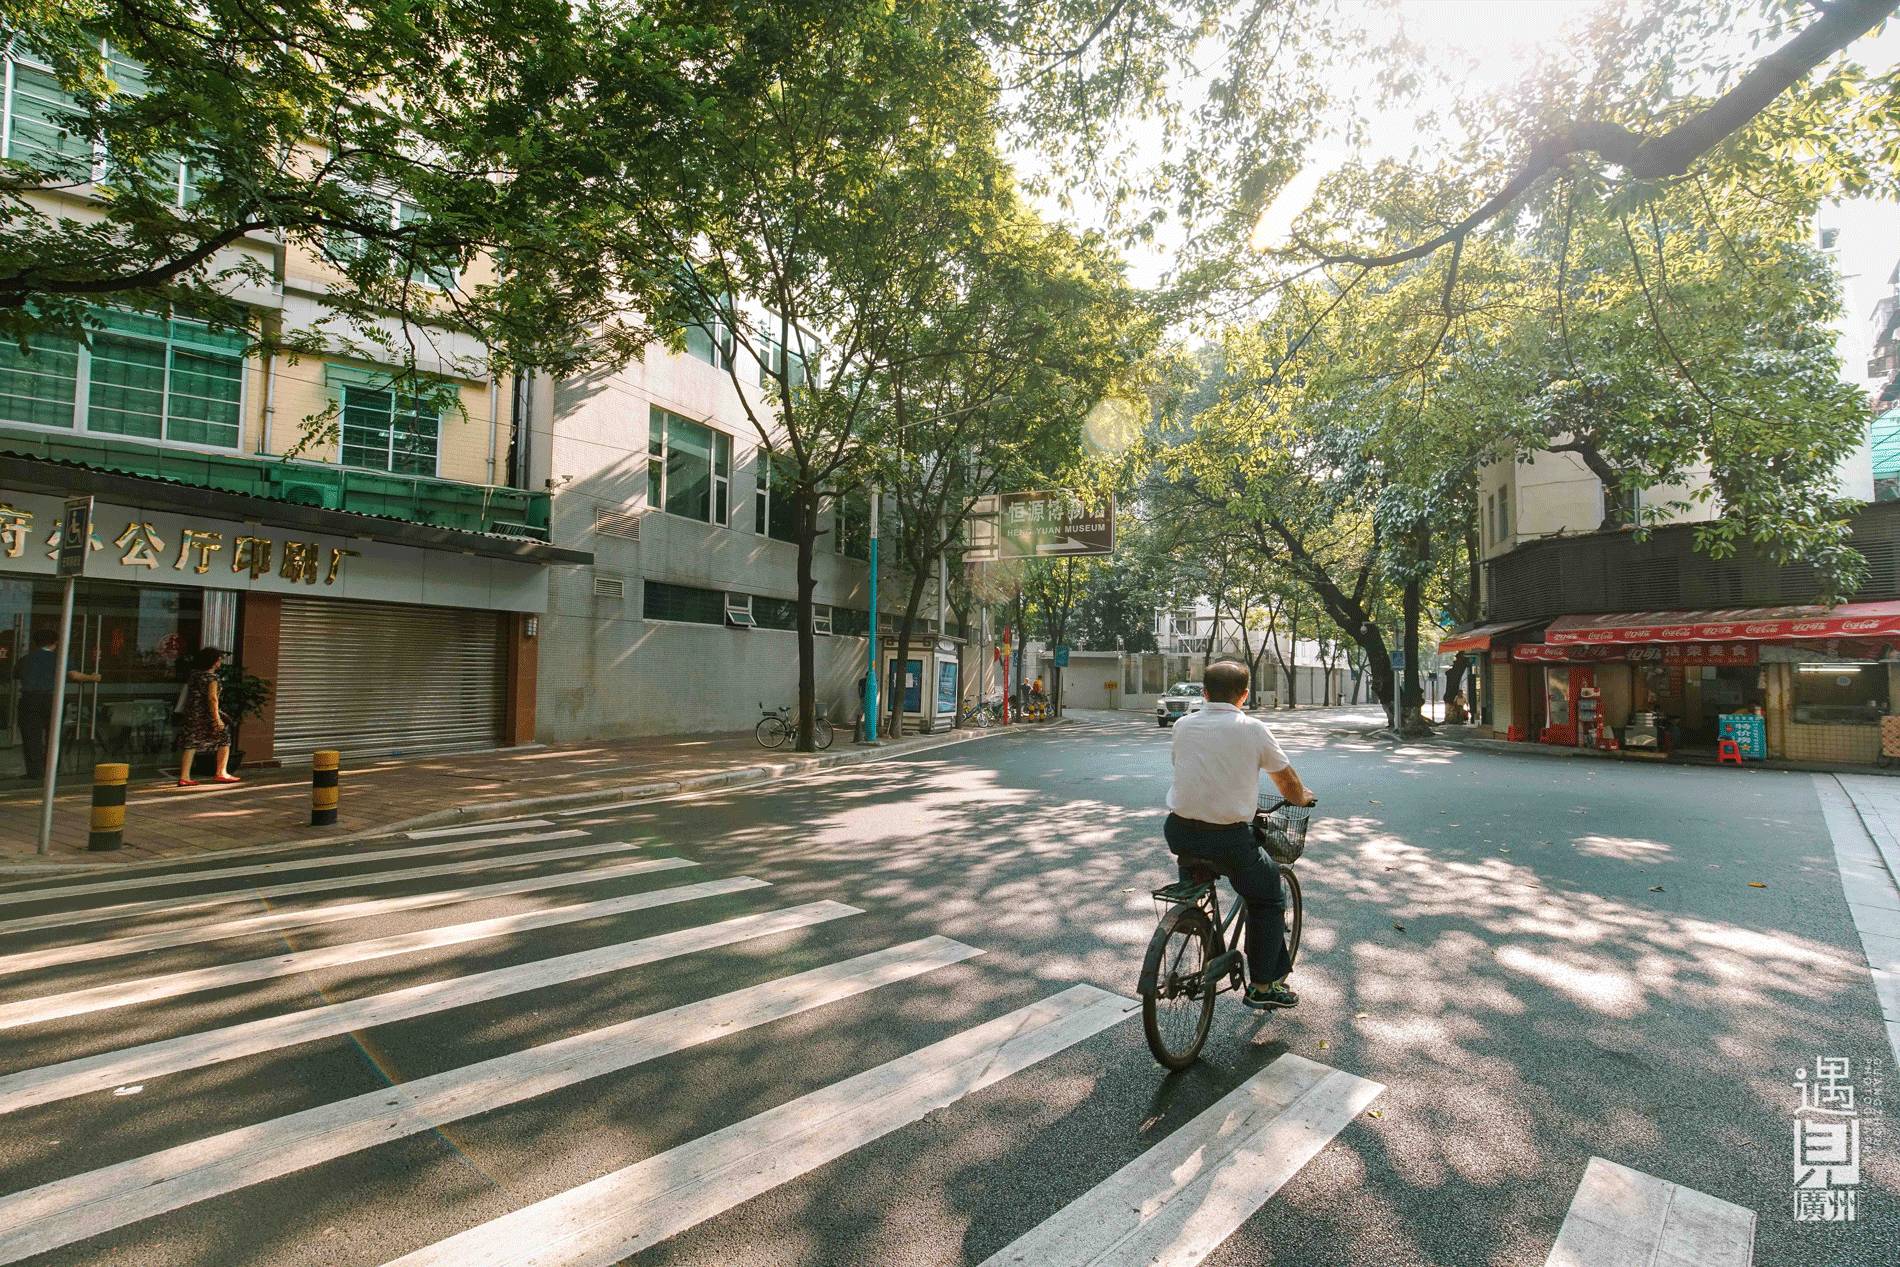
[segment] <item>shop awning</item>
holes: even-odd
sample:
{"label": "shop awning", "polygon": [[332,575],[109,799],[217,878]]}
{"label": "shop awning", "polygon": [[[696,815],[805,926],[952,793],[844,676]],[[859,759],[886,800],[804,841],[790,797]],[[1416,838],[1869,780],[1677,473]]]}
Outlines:
{"label": "shop awning", "polygon": [[1494,638],[1507,633],[1525,629],[1538,622],[1517,621],[1478,625],[1447,635],[1439,644],[1439,652],[1447,654],[1475,651],[1488,651]]}
{"label": "shop awning", "polygon": [[1552,622],[1544,633],[1545,644],[1569,645],[1792,640],[1849,637],[1872,638],[1900,636],[1900,601],[1847,603],[1836,607],[1797,606],[1689,611],[1660,611],[1564,616]]}

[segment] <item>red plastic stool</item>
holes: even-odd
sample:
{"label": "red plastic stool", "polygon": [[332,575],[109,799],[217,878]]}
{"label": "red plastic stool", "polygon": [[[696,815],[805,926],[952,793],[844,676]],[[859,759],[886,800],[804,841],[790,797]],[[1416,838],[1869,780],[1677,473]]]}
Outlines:
{"label": "red plastic stool", "polygon": [[1731,738],[1723,738],[1718,741],[1718,764],[1733,764],[1740,766],[1745,765],[1738,741]]}

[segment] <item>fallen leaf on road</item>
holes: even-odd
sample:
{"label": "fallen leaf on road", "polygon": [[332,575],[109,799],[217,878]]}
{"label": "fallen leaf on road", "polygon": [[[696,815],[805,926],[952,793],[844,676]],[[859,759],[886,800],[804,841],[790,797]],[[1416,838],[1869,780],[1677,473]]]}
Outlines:
{"label": "fallen leaf on road", "polygon": [[1370,1014],[1364,1011],[1355,1013],[1354,1019],[1366,1019]]}
{"label": "fallen leaf on road", "polygon": [[1377,805],[1381,805],[1384,803],[1381,801],[1376,799],[1368,798],[1370,804]]}
{"label": "fallen leaf on road", "polygon": [[1507,847],[1500,847],[1500,852],[1508,854],[1512,851]]}
{"label": "fallen leaf on road", "polygon": [[1382,1110],[1371,1110],[1368,1113],[1368,1117],[1379,1118],[1383,1116]]}
{"label": "fallen leaf on road", "polygon": [[116,1097],[122,1097],[134,1095],[141,1093],[143,1089],[143,1084],[130,1084],[132,1085],[121,1086],[114,1089],[113,1094]]}
{"label": "fallen leaf on road", "polygon": [[1401,923],[1394,923],[1392,926],[1394,930],[1401,932],[1405,932],[1405,926]]}
{"label": "fallen leaf on road", "polygon": [[1318,1045],[1319,1049],[1329,1049],[1329,1044],[1327,1040],[1319,1040]]}
{"label": "fallen leaf on road", "polygon": [[1765,883],[1757,881],[1752,881],[1747,883],[1749,887],[1760,888],[1764,888],[1769,887]]}
{"label": "fallen leaf on road", "polygon": [[1649,890],[1651,892],[1664,892],[1664,886],[1660,885],[1651,886]]}

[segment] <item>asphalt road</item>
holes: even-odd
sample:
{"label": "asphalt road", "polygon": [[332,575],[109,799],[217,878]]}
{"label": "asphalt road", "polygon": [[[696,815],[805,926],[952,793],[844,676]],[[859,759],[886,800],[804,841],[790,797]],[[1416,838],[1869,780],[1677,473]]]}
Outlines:
{"label": "asphalt road", "polygon": [[0,882],[0,1195],[0,1261],[157,1265],[610,1262],[601,1246],[642,1245],[628,1261],[671,1266],[981,1264],[1168,1140],[1229,1093],[1308,1060],[1384,1088],[1310,1141],[1315,1153],[1264,1199],[1248,1199],[1273,1157],[1237,1160],[1184,1218],[1223,1229],[1184,1263],[1542,1265],[1595,1157],[1755,1211],[1755,1262],[1803,1267],[1900,1263],[1900,1085],[1862,1084],[1859,1213],[1851,1224],[1793,1221],[1795,1072],[1828,1055],[1890,1077],[1892,1059],[1810,776],[1564,761],[1374,743],[1341,714],[1283,724],[1282,740],[1323,803],[1301,871],[1308,901],[1297,1011],[1258,1018],[1224,997],[1201,1064],[1171,1078],[1149,1059],[1137,1018],[1122,1015],[1156,914],[1147,892],[1173,874],[1159,836],[1169,736],[1141,719],[1085,722],[785,784],[363,847],[115,870],[109,880],[42,876]]}

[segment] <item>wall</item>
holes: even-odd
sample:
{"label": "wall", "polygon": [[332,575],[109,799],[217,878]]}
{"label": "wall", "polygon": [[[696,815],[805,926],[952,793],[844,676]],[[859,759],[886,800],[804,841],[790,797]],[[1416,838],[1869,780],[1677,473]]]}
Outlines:
{"label": "wall", "polygon": [[[796,635],[790,632],[644,620],[643,592],[645,580],[782,599],[796,597],[796,546],[753,533],[759,439],[725,370],[654,345],[644,359],[619,372],[532,383],[528,438],[532,486],[553,488],[553,541],[595,553],[595,565],[557,571],[540,640],[539,736],[549,742],[660,734],[750,730],[761,707],[796,702]],[[704,523],[654,510],[646,504],[649,413],[655,404],[732,436],[733,467],[727,525]],[[859,713],[856,682],[865,669],[865,639],[833,635],[815,637],[819,701],[840,728],[849,728]],[[835,552],[826,535],[814,560],[815,602],[864,610],[868,607],[868,568]],[[595,594],[595,580],[622,585],[621,596]],[[612,523],[594,526],[602,512],[616,513]],[[887,612],[894,597],[888,589],[880,597]]]}
{"label": "wall", "polygon": [[[1764,710],[1770,756],[1788,760],[1873,765],[1880,752],[1879,726],[1797,724],[1792,720],[1794,666],[1785,662],[1763,665],[1768,678]],[[1900,665],[1888,665],[1889,700],[1900,700]]]}

